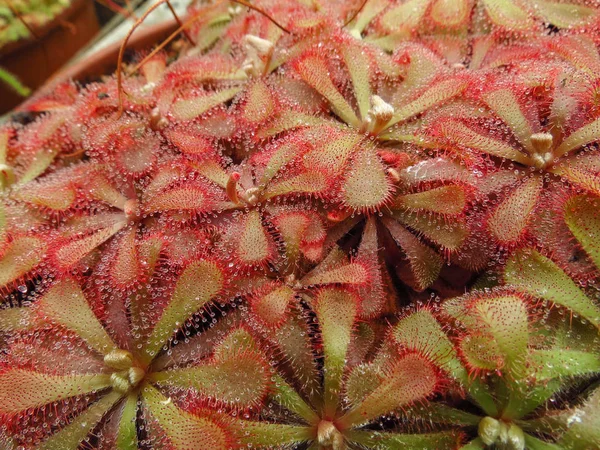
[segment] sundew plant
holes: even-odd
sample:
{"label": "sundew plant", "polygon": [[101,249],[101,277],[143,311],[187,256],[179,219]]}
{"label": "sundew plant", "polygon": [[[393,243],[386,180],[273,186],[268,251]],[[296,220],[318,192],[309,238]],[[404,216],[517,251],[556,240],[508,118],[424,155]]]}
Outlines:
{"label": "sundew plant", "polygon": [[388,450],[595,450],[600,446],[600,5],[594,0],[225,0],[192,3],[176,34],[144,52],[120,58],[117,72],[86,84],[67,81],[37,95],[0,127],[0,449],[223,450],[235,449]]}

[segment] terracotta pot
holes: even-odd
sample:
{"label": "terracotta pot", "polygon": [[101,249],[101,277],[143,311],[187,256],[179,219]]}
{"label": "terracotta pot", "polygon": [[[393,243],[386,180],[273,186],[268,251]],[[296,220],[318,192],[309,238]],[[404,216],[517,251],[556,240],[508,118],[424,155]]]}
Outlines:
{"label": "terracotta pot", "polygon": [[[40,86],[98,32],[99,26],[96,18],[94,5],[92,0],[73,0],[72,4],[53,20],[45,25],[35,30],[37,38],[33,37],[16,41],[4,46],[0,50],[0,65],[17,76],[28,88],[35,89]],[[0,114],[8,111],[24,100],[4,85],[0,83]]]}
{"label": "terracotta pot", "polygon": [[[48,83],[49,85],[69,79],[80,81],[84,81],[98,78],[103,75],[115,72],[117,64],[118,56],[122,42],[116,42],[92,55],[71,65],[66,67],[52,76]],[[174,19],[156,25],[136,30],[128,42],[127,51],[139,51],[153,47],[174,32],[177,28],[177,24]]]}
{"label": "terracotta pot", "polygon": [[[116,42],[93,54],[72,64],[65,67],[53,75],[37,92],[18,108],[18,110],[27,110],[28,104],[35,101],[37,97],[53,89],[55,85],[70,79],[81,82],[93,81],[104,75],[114,73],[116,69],[119,51],[122,44],[121,42]],[[136,30],[128,42],[127,51],[139,51],[153,47],[173,33],[179,27],[174,19],[169,21]]]}

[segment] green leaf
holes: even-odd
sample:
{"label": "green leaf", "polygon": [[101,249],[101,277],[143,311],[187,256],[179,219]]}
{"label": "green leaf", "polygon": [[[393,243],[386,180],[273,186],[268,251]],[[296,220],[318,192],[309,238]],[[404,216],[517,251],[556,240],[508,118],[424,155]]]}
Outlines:
{"label": "green leaf", "polygon": [[600,271],[600,201],[595,197],[582,195],[571,198],[565,206],[565,221],[570,230]]}
{"label": "green leaf", "polygon": [[25,369],[12,369],[0,374],[0,414],[16,414],[32,408],[37,408],[47,404],[101,390],[111,386],[110,375],[104,374],[58,375],[47,374]]}
{"label": "green leaf", "polygon": [[341,133],[329,127],[321,127],[319,130],[328,138],[319,142],[315,149],[308,152],[302,157],[304,167],[332,176],[340,174],[343,170],[349,157],[357,151],[357,146],[364,137],[357,133]]}
{"label": "green leaf", "polygon": [[350,105],[338,90],[331,80],[326,63],[321,57],[310,55],[298,61],[296,68],[301,77],[311,86],[327,99],[336,115],[345,122],[350,125],[357,128],[361,125],[353,109]]}
{"label": "green leaf", "polygon": [[600,159],[597,153],[589,152],[580,152],[575,155],[563,159],[556,162],[546,169],[547,171],[557,175],[566,180],[585,189],[589,192],[596,195],[600,195],[600,177],[598,173],[600,170]]}
{"label": "green leaf", "polygon": [[264,80],[259,78],[249,85],[245,93],[245,103],[241,111],[242,117],[250,123],[257,124],[269,118],[275,109],[275,105],[272,93]]}
{"label": "green leaf", "polygon": [[188,389],[193,389],[199,392],[202,396],[237,407],[246,408],[259,405],[266,393],[270,383],[270,377],[269,366],[255,351],[237,351],[208,364],[150,374],[150,379],[159,384],[166,386],[173,386]]}
{"label": "green leaf", "polygon": [[223,103],[231,99],[243,89],[240,87],[235,87],[233,88],[225,89],[194,98],[178,100],[171,106],[171,112],[176,119],[183,120],[190,120],[195,119],[214,107]]}
{"label": "green leaf", "polygon": [[140,277],[141,271],[140,257],[136,240],[136,230],[133,226],[123,231],[118,239],[118,249],[115,254],[112,265],[110,274],[111,280],[117,287],[126,288],[135,284]]}
{"label": "green leaf", "polygon": [[354,262],[336,266],[328,270],[319,271],[310,273],[301,280],[302,286],[337,284],[366,285],[369,280],[369,272],[367,267],[363,264]]}
{"label": "green leaf", "polygon": [[393,190],[393,186],[386,173],[386,167],[376,154],[374,150],[369,148],[361,151],[354,155],[353,160],[347,175],[342,183],[342,190],[341,199],[344,204],[350,208],[361,211],[370,211],[377,210],[382,207],[387,200],[391,197]]}
{"label": "green leaf", "polygon": [[502,200],[498,206],[489,217],[488,222],[488,226],[491,232],[501,244],[511,244],[517,242],[522,236],[528,224],[533,218],[532,213],[538,202],[539,196],[543,188],[543,182],[541,177],[535,176],[531,176],[510,193],[506,198]]}
{"label": "green leaf", "polygon": [[0,67],[0,81],[12,89],[16,93],[22,97],[28,97],[31,93],[31,89],[26,86],[20,81],[18,77],[2,67]]}
{"label": "green leaf", "polygon": [[452,408],[441,403],[432,402],[421,405],[416,405],[405,413],[409,417],[415,416],[427,421],[431,421],[435,423],[466,427],[467,426],[473,426],[477,427],[482,417],[458,409]]}
{"label": "green leaf", "polygon": [[325,415],[333,417],[339,405],[339,397],[341,389],[348,348],[350,343],[352,330],[355,324],[358,311],[359,299],[353,294],[346,290],[335,288],[324,288],[317,293],[313,304],[321,330],[321,335],[325,360],[323,370],[325,379],[324,384]]}
{"label": "green leaf", "polygon": [[292,314],[290,314],[288,319],[277,330],[277,332],[271,334],[270,341],[274,346],[281,353],[283,360],[287,361],[293,373],[294,380],[302,380],[301,391],[316,409],[322,402],[322,394],[321,396],[322,384],[321,376],[312,348],[313,344],[310,337],[311,332],[305,320],[301,318],[297,310],[292,310]]}
{"label": "green leaf", "polygon": [[467,83],[464,79],[456,78],[451,78],[434,84],[413,101],[397,109],[387,126],[388,128],[399,122],[404,121],[431,108],[441,104],[458,95],[466,88]]}
{"label": "green leaf", "polygon": [[428,246],[397,222],[386,217],[382,220],[395,242],[403,251],[408,261],[414,280],[407,279],[403,280],[417,291],[421,291],[432,285],[438,278],[444,262],[440,255]]}
{"label": "green leaf", "polygon": [[[525,433],[525,442],[527,450],[564,450],[564,447],[561,445],[557,445],[549,442],[545,442],[535,437]],[[577,448],[582,448],[581,446]]]}
{"label": "green leaf", "polygon": [[559,28],[569,28],[586,24],[593,16],[597,16],[597,9],[590,7],[574,3],[561,3],[554,1],[536,0],[535,7],[539,16],[543,17],[545,21]]}
{"label": "green leaf", "polygon": [[[503,362],[503,369],[509,372],[515,380],[520,381],[525,375],[529,336],[528,323],[528,313],[525,303],[521,298],[514,296],[500,296],[488,295],[475,300],[468,312],[475,320],[475,331],[479,331],[489,338],[488,342],[494,344],[489,348],[498,350],[498,356]],[[480,341],[481,346],[485,345],[485,341]]]}
{"label": "green leaf", "polygon": [[480,438],[477,438],[460,447],[458,448],[461,450],[484,450],[488,448],[481,440]]}
{"label": "green leaf", "polygon": [[600,137],[600,119],[596,119],[596,120],[582,127],[575,131],[566,138],[563,141],[554,153],[555,157],[559,157],[579,148],[597,141]]}
{"label": "green leaf", "polygon": [[531,413],[546,402],[563,387],[559,380],[548,380],[537,385],[525,384],[512,386],[513,389],[509,392],[509,396],[508,401],[502,409],[502,417],[513,420],[520,419]]}
{"label": "green leaf", "polygon": [[272,290],[252,296],[250,303],[250,307],[254,314],[265,324],[270,327],[276,327],[282,323],[287,318],[287,314],[289,306],[293,301],[295,296],[295,291],[290,287],[286,285],[277,285]]}
{"label": "green leaf", "polygon": [[316,413],[288,383],[280,376],[276,374],[273,386],[273,392],[270,397],[279,404],[303,419],[309,424],[315,424],[319,422],[320,418]]}
{"label": "green leaf", "polygon": [[275,448],[288,447],[310,441],[314,439],[314,432],[312,427],[307,427],[277,424],[262,422],[238,421],[231,427],[235,429],[239,440],[242,445],[251,448],[257,447],[262,448]]}
{"label": "green leaf", "polygon": [[382,16],[381,21],[384,26],[388,31],[405,30],[411,30],[417,27],[422,19],[429,5],[430,0],[409,0],[390,9]]}
{"label": "green leaf", "polygon": [[111,392],[90,406],[84,411],[76,416],[68,425],[53,435],[38,447],[41,450],[66,450],[77,449],[82,442],[91,432],[109,411],[123,396],[117,392]]}
{"label": "green leaf", "polygon": [[367,117],[369,111],[371,94],[370,83],[370,62],[367,56],[364,49],[356,45],[344,45],[342,48],[342,54],[351,78],[354,92],[359,108],[361,119],[364,121]]}
{"label": "green leaf", "polygon": [[464,188],[457,185],[451,185],[431,189],[416,193],[399,196],[394,203],[394,207],[404,207],[413,210],[420,210],[449,215],[456,215],[462,213],[466,205],[466,197]]}
{"label": "green leaf", "polygon": [[25,276],[41,262],[44,256],[46,249],[46,244],[42,239],[32,236],[24,236],[15,238],[4,252],[0,261],[0,286],[5,286]]}
{"label": "green leaf", "polygon": [[536,381],[542,381],[559,377],[567,377],[582,376],[600,372],[600,357],[596,354],[581,351],[560,349],[554,349],[550,350],[531,350],[529,358],[530,364],[535,371],[535,375]]}
{"label": "green leaf", "polygon": [[536,251],[529,249],[524,249],[516,252],[508,261],[505,270],[505,278],[506,282],[522,291],[537,297],[542,298],[569,309],[589,321],[600,329],[600,310],[577,286],[574,281],[553,262]]}
{"label": "green leaf", "polygon": [[169,211],[183,211],[208,212],[214,208],[214,204],[211,200],[207,198],[206,190],[201,187],[186,185],[170,189],[155,196],[146,204],[144,209],[146,213],[150,214],[159,212],[162,213]]}
{"label": "green leaf", "polygon": [[523,30],[529,28],[533,25],[533,22],[526,10],[522,9],[521,7],[517,6],[516,2],[509,0],[483,0],[487,13],[495,24],[511,29],[518,30]]}
{"label": "green leaf", "polygon": [[179,327],[181,327],[188,318],[200,309],[222,290],[224,283],[224,275],[220,268],[213,262],[206,260],[200,260],[189,263],[178,279],[169,303],[165,308],[158,322],[155,326],[143,350],[147,361],[151,361]]}
{"label": "green leaf", "polygon": [[77,238],[70,240],[65,244],[59,247],[55,253],[54,258],[57,264],[63,269],[68,269],[75,265],[85,256],[101,245],[127,226],[128,222],[124,215],[114,215],[115,222],[107,226],[97,229],[90,235],[77,239]]}
{"label": "green leaf", "polygon": [[271,155],[267,163],[261,178],[260,185],[263,189],[270,181],[274,179],[277,174],[300,153],[300,151],[296,143],[285,143],[277,147],[279,148]]}
{"label": "green leaf", "polygon": [[[362,299],[360,314],[361,318],[368,318],[378,316],[384,307],[387,299],[384,289],[385,282],[383,277],[382,258],[380,251],[377,227],[377,222],[374,217],[369,217],[365,224],[355,261],[365,264],[369,274],[369,281],[364,285],[359,287],[359,294]],[[374,331],[366,324],[362,324],[366,327],[364,329],[369,335]]]}
{"label": "green leaf", "polygon": [[352,35],[359,38],[362,32],[371,21],[382,11],[390,4],[390,0],[368,0],[354,21],[354,25],[350,29]]}
{"label": "green leaf", "polygon": [[327,188],[327,179],[325,175],[319,172],[305,172],[288,179],[284,179],[276,183],[272,183],[267,187],[263,193],[263,199],[266,200],[282,195],[294,193],[305,193],[309,194],[314,193],[319,193],[323,191]]}
{"label": "green leaf", "polygon": [[301,127],[316,127],[323,126],[324,123],[330,126],[335,126],[339,124],[339,122],[333,122],[311,114],[287,110],[283,110],[274,120],[267,125],[261,128],[257,133],[257,137],[261,139],[269,138],[285,131]]}
{"label": "green leaf", "polygon": [[375,17],[390,4],[390,0],[369,0],[362,9],[355,19],[350,23],[354,24],[349,28],[352,35],[358,39],[363,31]]}
{"label": "green leaf", "polygon": [[[518,140],[529,152],[533,151],[533,147],[531,141],[531,137],[534,133],[534,130],[522,111],[519,103],[513,92],[507,89],[500,89],[489,92],[483,96],[484,101],[490,108],[503,122],[507,124]],[[502,3],[514,3],[510,1],[502,1]]]}
{"label": "green leaf", "polygon": [[470,3],[465,0],[436,0],[433,4],[431,11],[431,17],[440,25],[444,27],[456,27],[468,20],[470,12]]}
{"label": "green leaf", "polygon": [[354,430],[350,430],[345,433],[346,440],[374,450],[381,450],[434,449],[448,449],[455,448],[460,439],[460,433],[452,431],[446,432],[422,434],[407,434],[388,432]]}
{"label": "green leaf", "polygon": [[92,348],[104,355],[117,348],[117,346],[108,334],[92,310],[76,280],[66,278],[58,282],[45,293],[38,303],[37,313],[41,320],[48,320],[74,332]]}
{"label": "green leaf", "polygon": [[472,333],[461,340],[459,345],[464,359],[473,370],[481,370],[490,372],[499,369],[504,366],[501,350],[496,342],[488,334]]}
{"label": "green leaf", "polygon": [[43,208],[47,208],[59,212],[65,211],[72,207],[77,197],[77,193],[71,179],[67,178],[64,180],[44,183],[36,182],[26,184],[11,193],[11,197],[16,200],[28,203]]}
{"label": "green leaf", "polygon": [[217,363],[236,358],[239,354],[248,352],[257,358],[261,358],[260,354],[260,350],[252,335],[245,328],[239,327],[229,332],[214,348],[213,358]]}
{"label": "green leaf", "polygon": [[570,425],[568,431],[559,439],[559,444],[564,448],[570,450],[577,450],[585,448],[594,448],[600,440],[600,389],[596,388],[582,406],[574,408],[568,411],[567,424]]}
{"label": "green leaf", "polygon": [[142,397],[147,408],[151,414],[156,420],[170,441],[174,450],[189,450],[191,443],[197,448],[208,448],[216,450],[228,450],[231,446],[225,429],[208,419],[200,417],[179,409],[171,400],[163,395],[156,389],[148,385],[142,390]]}
{"label": "green leaf", "polygon": [[138,448],[137,432],[136,419],[138,407],[138,393],[136,392],[128,395],[128,396],[122,408],[117,438],[117,450],[137,450]]}
{"label": "green leaf", "polygon": [[0,333],[11,333],[19,330],[28,328],[32,323],[32,308],[28,307],[14,307],[12,308],[7,308],[0,310]]}
{"label": "green leaf", "polygon": [[463,147],[471,148],[490,155],[511,160],[525,165],[529,165],[529,158],[524,154],[510,145],[500,140],[481,135],[457,120],[447,120],[440,127],[442,134],[450,140]]}
{"label": "green leaf", "polygon": [[393,217],[400,222],[426,237],[435,243],[449,250],[457,250],[460,248],[467,237],[469,232],[467,225],[463,217],[449,217],[445,218],[436,216],[432,216],[425,214],[407,213],[399,211],[392,211]]}
{"label": "green leaf", "polygon": [[54,149],[42,148],[35,156],[23,175],[19,178],[19,184],[24,184],[33,180],[46,171],[46,170],[54,160],[61,149]]}
{"label": "green leaf", "polygon": [[385,375],[379,364],[376,362],[371,364],[365,363],[361,364],[353,368],[346,378],[344,387],[346,399],[348,400],[350,406],[357,406],[384,381]]}
{"label": "green leaf", "polygon": [[336,424],[343,431],[369,422],[374,419],[414,402],[422,400],[433,392],[438,382],[438,377],[432,365],[424,358],[416,354],[409,354],[389,364],[386,371],[386,376],[383,382],[358,405],[354,407],[337,420]]}
{"label": "green leaf", "polygon": [[274,245],[269,234],[263,225],[261,214],[256,210],[251,210],[246,214],[237,218],[239,228],[236,228],[233,234],[232,240],[234,244],[231,252],[236,261],[245,266],[255,266],[266,265],[270,259],[274,258]]}
{"label": "green leaf", "polygon": [[419,310],[400,320],[392,330],[392,336],[395,342],[403,348],[413,350],[429,359],[441,368],[456,380],[465,385],[469,383],[469,376],[459,359],[452,343],[443,331],[440,325],[433,315],[428,310]]}

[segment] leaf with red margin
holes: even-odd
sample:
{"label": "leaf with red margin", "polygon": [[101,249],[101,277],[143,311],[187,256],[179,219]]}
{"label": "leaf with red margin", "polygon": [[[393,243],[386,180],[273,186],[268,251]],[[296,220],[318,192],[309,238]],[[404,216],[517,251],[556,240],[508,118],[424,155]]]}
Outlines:
{"label": "leaf with red margin", "polygon": [[522,183],[504,199],[500,203],[488,218],[488,228],[500,243],[507,245],[516,243],[521,237],[528,224],[532,219],[532,213],[538,202],[543,186],[543,181],[541,177],[533,175]]}
{"label": "leaf with red margin", "polygon": [[78,284],[72,279],[67,278],[59,281],[52,286],[36,304],[35,309],[39,320],[57,324],[74,332],[92,348],[101,354],[106,354],[115,349],[116,345],[94,313]]}
{"label": "leaf with red margin", "polygon": [[[60,239],[54,252],[52,257],[55,264],[63,270],[67,270],[78,263],[82,258],[97,248],[127,226],[127,218],[122,214],[115,214],[107,217],[110,222],[105,226],[94,230],[90,233],[87,229],[86,237],[78,237],[74,234],[66,238]],[[79,224],[85,227],[85,221]],[[90,218],[94,221],[94,216]]]}
{"label": "leaf with red margin", "polygon": [[41,450],[60,450],[76,448],[80,445],[110,410],[121,398],[122,394],[115,392],[110,392],[99,400],[91,405],[84,411],[76,416],[69,424],[40,444],[38,448]]}
{"label": "leaf with red margin", "polygon": [[357,318],[360,300],[355,294],[343,289],[329,287],[321,289],[314,298],[313,305],[320,326],[324,357],[324,414],[329,417],[334,417],[339,406],[339,400],[349,344],[351,339],[351,334]]}
{"label": "leaf with red margin", "polygon": [[232,447],[226,430],[211,420],[194,415],[179,408],[171,401],[152,386],[146,385],[142,391],[142,397],[144,405],[166,435],[174,450],[188,450],[192,442],[200,448],[209,448],[217,450],[227,450]]}
{"label": "leaf with red margin", "polygon": [[172,211],[192,211],[198,213],[207,213],[214,209],[215,203],[212,197],[212,193],[208,187],[198,183],[188,183],[172,187],[153,196],[147,199],[143,210],[149,214]]}
{"label": "leaf with red margin", "polygon": [[258,79],[253,84],[249,86],[245,93],[245,102],[241,110],[241,116],[244,121],[252,125],[258,124],[268,119],[275,111],[276,104],[270,89],[262,79]]}
{"label": "leaf with red margin", "polygon": [[348,166],[348,172],[342,183],[342,187],[341,200],[345,206],[360,211],[372,211],[379,210],[391,197],[393,193],[394,187],[386,172],[386,167],[372,148],[362,150],[355,154],[351,162]]}
{"label": "leaf with red margin", "polygon": [[211,109],[231,99],[240,92],[242,88],[238,87],[233,87],[235,88],[224,89],[220,91],[208,92],[203,95],[188,99],[180,99],[175,101],[169,110],[175,119],[184,121],[188,120],[192,120],[200,116]]}
{"label": "leaf with red margin", "polygon": [[154,327],[143,349],[144,358],[148,361],[152,360],[160,350],[169,340],[176,330],[182,326],[187,319],[202,308],[223,289],[225,281],[225,275],[221,268],[214,262],[209,260],[198,260],[190,263],[186,266],[177,281],[169,303],[164,309],[160,318]]}
{"label": "leaf with red margin", "polygon": [[319,56],[309,53],[299,59],[295,64],[295,69],[305,81],[328,100],[332,109],[340,119],[352,126],[357,128],[360,126],[360,122],[353,109],[336,87],[330,77],[329,69],[325,60]]}
{"label": "leaf with red margin", "polygon": [[287,319],[290,307],[296,295],[295,291],[290,287],[286,285],[276,285],[269,285],[266,289],[261,289],[250,297],[249,304],[250,308],[253,313],[261,322],[267,326],[276,328],[280,325]]}
{"label": "leaf with red margin", "polygon": [[383,382],[358,405],[354,407],[335,422],[343,429],[353,428],[359,425],[367,423],[381,416],[414,402],[422,400],[434,392],[439,382],[439,376],[431,363],[417,354],[408,354],[390,363],[385,369],[385,377]]}
{"label": "leaf with red margin", "polygon": [[534,23],[528,12],[517,5],[514,1],[496,0],[483,0],[486,12],[494,24],[515,30],[524,30],[532,27]]}
{"label": "leaf with red margin", "polygon": [[515,287],[521,291],[536,297],[545,299],[571,310],[600,328],[600,308],[589,298],[585,294],[568,275],[551,260],[532,249],[521,249],[511,256],[506,265],[504,275],[506,283]]}
{"label": "leaf with red margin", "polygon": [[7,246],[3,250],[0,260],[0,287],[6,286],[26,276],[42,262],[47,249],[47,244],[42,238],[31,236],[18,236]]}
{"label": "leaf with red margin", "polygon": [[465,188],[459,185],[447,185],[410,194],[401,195],[394,200],[393,207],[402,207],[417,211],[426,211],[443,214],[452,215],[462,214],[466,206],[466,195]]}
{"label": "leaf with red margin", "polygon": [[573,234],[600,271],[600,200],[596,197],[582,195],[573,197],[565,204],[565,221]]}
{"label": "leaf with red margin", "polygon": [[246,409],[258,407],[267,393],[270,383],[271,374],[269,364],[262,355],[252,337],[244,328],[238,328],[229,333],[221,343],[215,347],[214,356],[209,362],[187,368],[171,370],[150,374],[151,380],[163,386],[171,386],[194,389],[206,398],[223,403],[234,408]]}
{"label": "leaf with red margin", "polygon": [[110,269],[110,276],[112,280],[118,288],[123,289],[130,287],[142,278],[140,263],[140,257],[136,243],[136,232],[134,228],[130,228],[124,232],[118,241],[116,253]]}
{"label": "leaf with red margin", "polygon": [[264,266],[275,258],[276,254],[276,248],[272,237],[267,230],[260,213],[256,210],[252,210],[247,213],[236,217],[235,222],[230,225],[224,236],[228,256],[234,259],[236,265],[240,264],[244,267],[253,267]]}
{"label": "leaf with red margin", "polygon": [[0,414],[12,415],[17,414],[52,403],[72,397],[86,394],[102,390],[110,386],[110,374],[53,375],[25,369],[10,369],[0,373]]}

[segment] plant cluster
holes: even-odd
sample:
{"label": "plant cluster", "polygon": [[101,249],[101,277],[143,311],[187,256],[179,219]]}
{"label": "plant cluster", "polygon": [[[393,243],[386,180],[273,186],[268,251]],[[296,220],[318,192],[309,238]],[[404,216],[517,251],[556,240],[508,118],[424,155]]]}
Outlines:
{"label": "plant cluster", "polygon": [[600,37],[598,5],[587,2],[488,0],[369,0],[365,1],[263,0],[247,5],[199,2],[190,6],[185,37],[128,61],[116,75],[82,86],[68,81],[37,97],[0,130],[0,442],[7,449],[195,449],[288,448],[333,450],[356,449],[461,449],[547,450],[600,448]]}
{"label": "plant cluster", "polygon": [[0,48],[8,43],[32,37],[31,30],[43,26],[67,8],[71,4],[70,0],[4,0],[0,5]]}

